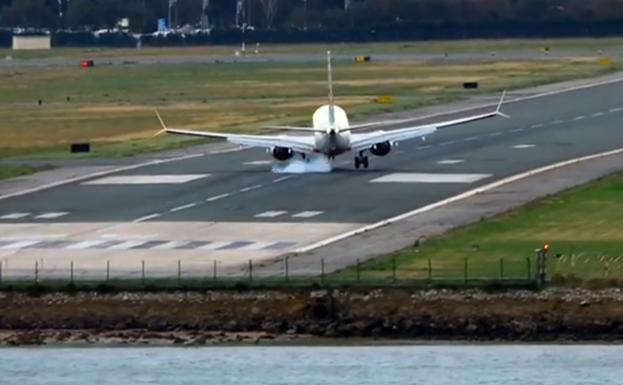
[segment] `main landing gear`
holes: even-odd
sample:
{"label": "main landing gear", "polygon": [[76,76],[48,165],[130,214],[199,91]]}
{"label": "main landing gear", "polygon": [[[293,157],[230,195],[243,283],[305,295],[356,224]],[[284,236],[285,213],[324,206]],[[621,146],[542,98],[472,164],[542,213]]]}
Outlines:
{"label": "main landing gear", "polygon": [[354,165],[356,169],[359,169],[362,165],[366,170],[369,166],[369,162],[368,157],[363,155],[363,153],[360,153],[359,155],[354,158]]}

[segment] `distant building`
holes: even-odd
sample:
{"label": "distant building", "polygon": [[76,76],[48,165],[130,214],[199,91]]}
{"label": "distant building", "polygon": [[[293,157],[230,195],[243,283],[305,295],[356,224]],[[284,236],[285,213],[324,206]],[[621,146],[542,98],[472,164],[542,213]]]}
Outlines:
{"label": "distant building", "polygon": [[51,37],[48,35],[13,35],[12,46],[13,50],[47,50],[51,49]]}

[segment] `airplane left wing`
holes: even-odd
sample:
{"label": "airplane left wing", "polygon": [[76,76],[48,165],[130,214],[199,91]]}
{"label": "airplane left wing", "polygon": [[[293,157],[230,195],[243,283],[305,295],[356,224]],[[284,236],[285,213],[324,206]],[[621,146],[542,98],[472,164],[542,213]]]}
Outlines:
{"label": "airplane left wing", "polygon": [[307,154],[313,153],[315,149],[314,140],[312,136],[307,137],[301,136],[278,135],[278,136],[253,135],[221,133],[189,130],[172,128],[167,127],[157,111],[155,112],[163,128],[159,133],[166,132],[166,133],[189,136],[223,139],[231,143],[247,147],[255,147],[271,149],[277,147],[291,148],[295,152]]}

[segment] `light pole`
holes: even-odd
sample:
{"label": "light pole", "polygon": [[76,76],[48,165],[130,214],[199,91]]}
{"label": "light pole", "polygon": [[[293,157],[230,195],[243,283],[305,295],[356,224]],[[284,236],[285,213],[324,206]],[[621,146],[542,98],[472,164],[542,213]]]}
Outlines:
{"label": "light pole", "polygon": [[304,24],[303,28],[306,32],[307,28],[307,0],[303,0],[304,4]]}

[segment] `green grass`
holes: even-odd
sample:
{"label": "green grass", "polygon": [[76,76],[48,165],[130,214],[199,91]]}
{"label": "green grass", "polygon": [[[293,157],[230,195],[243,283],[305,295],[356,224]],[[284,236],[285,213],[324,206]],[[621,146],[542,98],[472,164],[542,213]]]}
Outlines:
{"label": "green grass", "polygon": [[12,178],[32,174],[34,173],[51,169],[51,167],[47,166],[38,167],[34,167],[19,165],[8,165],[0,164],[0,180]]}
{"label": "green grass", "polygon": [[[124,156],[142,152],[174,148],[197,142],[179,138],[161,137],[152,140],[152,134],[160,129],[152,111],[158,108],[169,125],[182,128],[239,132],[262,132],[262,126],[276,124],[308,124],[313,110],[325,102],[326,78],[324,65],[316,63],[237,63],[231,64],[148,65],[97,66],[88,70],[77,68],[7,68],[0,71],[0,134],[4,139],[0,145],[0,157],[28,157],[47,158],[66,157],[69,143],[90,140],[95,150],[90,156]],[[338,62],[335,69],[337,102],[348,110],[352,120],[380,112],[397,111],[461,99],[475,93],[461,89],[463,81],[476,80],[481,83],[480,94],[602,74],[617,68],[600,65],[594,58],[578,60],[448,63],[426,63],[411,61],[357,63],[351,62]],[[394,105],[374,104],[375,96],[389,94],[395,97]]]}
{"label": "green grass", "polygon": [[[501,277],[501,259],[505,278],[525,278],[530,270],[534,274],[534,250],[547,243],[551,245],[549,263],[550,276],[560,281],[570,280],[623,279],[623,173],[617,175],[537,201],[515,211],[451,232],[444,236],[424,241],[420,245],[369,262],[361,266],[361,274],[370,278],[391,276],[395,262],[398,279],[427,279],[429,259],[434,279],[449,279],[462,280],[465,274],[465,261],[467,261],[467,271],[469,279]],[[354,268],[338,274],[345,277],[355,275]]]}

